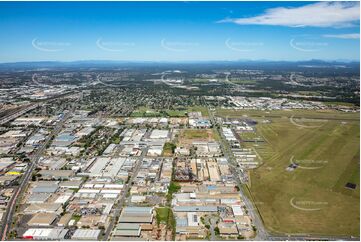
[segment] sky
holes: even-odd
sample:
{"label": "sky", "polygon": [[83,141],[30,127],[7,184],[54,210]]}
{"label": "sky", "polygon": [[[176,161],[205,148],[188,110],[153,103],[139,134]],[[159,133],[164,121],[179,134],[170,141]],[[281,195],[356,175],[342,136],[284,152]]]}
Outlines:
{"label": "sky", "polygon": [[126,61],[208,61],[241,60],[287,60],[291,61],[317,59],[328,60],[360,60],[360,7],[358,2],[293,2],[283,1],[281,2],[0,2],[0,62],[41,61],[113,60]]}

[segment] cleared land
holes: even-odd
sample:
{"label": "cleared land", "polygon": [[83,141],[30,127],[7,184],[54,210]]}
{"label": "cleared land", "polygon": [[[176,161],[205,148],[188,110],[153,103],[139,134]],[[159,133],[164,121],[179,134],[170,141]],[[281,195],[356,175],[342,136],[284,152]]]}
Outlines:
{"label": "cleared land", "polygon": [[219,139],[219,138],[214,132],[212,129],[184,129],[183,131],[182,129],[179,135],[178,142],[179,145],[183,145],[187,146],[191,145],[194,141],[213,141]]}
{"label": "cleared land", "polygon": [[[263,137],[265,141],[254,146],[264,162],[262,166],[251,172],[251,184],[250,188],[252,197],[268,229],[275,234],[279,233],[329,235],[352,235],[359,236],[359,214],[360,190],[359,186],[360,166],[359,154],[360,150],[360,129],[358,113],[344,113],[333,111],[274,111],[270,112],[260,111],[240,111],[220,110],[218,114],[241,117],[245,115],[260,121],[267,119],[272,123],[258,123],[256,132]],[[285,171],[292,161],[298,163],[299,167],[292,171]],[[344,187],[349,182],[357,184],[357,188],[353,190]],[[290,121],[292,116],[294,122]]]}
{"label": "cleared land", "polygon": [[210,136],[210,132],[207,131],[209,130],[201,130],[193,129],[195,130],[188,129],[190,130],[185,130],[182,134],[185,139],[202,139],[200,140],[206,139]]}

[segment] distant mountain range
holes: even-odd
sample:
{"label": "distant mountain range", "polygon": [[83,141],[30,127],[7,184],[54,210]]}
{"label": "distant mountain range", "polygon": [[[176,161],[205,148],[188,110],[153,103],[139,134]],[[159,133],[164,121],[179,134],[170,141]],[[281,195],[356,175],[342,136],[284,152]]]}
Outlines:
{"label": "distant mountain range", "polygon": [[6,63],[0,63],[0,70],[4,71],[7,70],[25,70],[48,69],[89,68],[102,68],[137,67],[170,67],[168,68],[177,67],[210,67],[255,68],[264,68],[275,67],[279,68],[286,67],[323,68],[339,68],[343,67],[350,68],[359,68],[360,62],[358,61],[341,60],[329,61],[312,59],[314,60],[300,61],[283,61],[261,60],[248,60],[226,61],[186,61],[172,62],[158,61],[160,62],[152,61],[122,61],[100,60],[95,60],[73,61],[69,62],[55,61],[18,62]]}

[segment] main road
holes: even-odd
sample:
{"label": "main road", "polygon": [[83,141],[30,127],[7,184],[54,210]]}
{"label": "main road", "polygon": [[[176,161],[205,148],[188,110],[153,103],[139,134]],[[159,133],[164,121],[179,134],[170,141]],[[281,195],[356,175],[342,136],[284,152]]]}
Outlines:
{"label": "main road", "polygon": [[136,165],[134,171],[130,177],[130,178],[126,184],[124,185],[123,190],[121,196],[118,201],[118,202],[115,207],[112,211],[113,212],[113,216],[112,216],[108,227],[107,228],[103,237],[103,240],[109,240],[111,234],[115,226],[121,210],[126,200],[128,192],[131,186],[134,179],[137,175],[140,169],[142,162],[142,161],[146,154],[148,150],[147,148],[144,148],[140,156],[138,157]]}
{"label": "main road", "polygon": [[204,105],[207,107],[209,117],[216,130],[221,138],[220,143],[225,156],[230,162],[230,166],[232,167],[231,171],[240,189],[240,195],[252,220],[253,223],[257,230],[255,240],[268,240],[269,235],[257,210],[249,199],[244,193],[243,188],[240,181],[240,178],[242,175],[237,167],[236,162],[233,155],[223,134],[218,128],[216,119],[215,119],[212,111],[203,98]]}
{"label": "main road", "polygon": [[[234,157],[230,148],[221,131],[216,128],[216,130],[219,134],[221,138],[220,142],[222,149],[225,153],[225,157],[230,161],[231,172],[232,172],[240,189],[240,193],[249,215],[251,216],[253,223],[257,230],[257,234],[254,240],[261,241],[267,240],[272,241],[305,241],[309,240],[316,241],[333,241],[338,240],[355,241],[359,241],[361,237],[345,236],[320,236],[309,234],[293,234],[273,235],[269,233],[266,229],[260,216],[257,210],[252,202],[245,194],[240,181],[240,177],[243,176],[240,171],[237,167]],[[212,112],[204,99],[203,98],[204,105],[208,108],[209,117],[213,125],[216,125],[217,123]]]}
{"label": "main road", "polygon": [[72,110],[66,113],[62,119],[58,122],[52,131],[47,137],[46,139],[40,147],[30,158],[30,164],[27,170],[22,176],[20,184],[14,191],[13,195],[9,201],[6,211],[4,215],[1,227],[1,232],[0,236],[2,241],[6,240],[8,231],[10,231],[15,212],[16,212],[16,205],[26,188],[32,174],[32,173],[36,167],[39,160],[42,155],[46,149],[46,148],[51,141],[53,137],[57,135],[61,130],[65,122],[70,116],[70,114],[74,111]]}
{"label": "main road", "polygon": [[1,118],[0,122],[0,126],[7,123],[8,122],[19,117],[27,112],[36,108],[41,104],[37,103],[35,104],[27,105],[14,111],[14,110],[9,112],[6,116]]}

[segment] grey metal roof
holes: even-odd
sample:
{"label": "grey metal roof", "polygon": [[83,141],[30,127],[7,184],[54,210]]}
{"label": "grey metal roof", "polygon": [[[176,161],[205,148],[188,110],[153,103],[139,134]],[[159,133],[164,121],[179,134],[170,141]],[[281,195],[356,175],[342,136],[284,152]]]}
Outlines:
{"label": "grey metal roof", "polygon": [[183,218],[177,218],[176,220],[176,224],[177,228],[179,225],[179,227],[183,227],[188,226],[188,222],[187,219]]}
{"label": "grey metal roof", "polygon": [[123,210],[123,212],[128,213],[152,213],[150,212],[154,209],[151,207],[125,207]]}
{"label": "grey metal roof", "polygon": [[117,230],[137,230],[141,227],[140,226],[139,224],[129,223],[119,223],[116,227]]}
{"label": "grey metal roof", "polygon": [[77,229],[74,233],[72,237],[72,239],[98,239],[98,238],[100,234],[101,230],[97,229]]}
{"label": "grey metal roof", "polygon": [[47,186],[39,185],[32,189],[32,192],[35,193],[53,193],[58,189],[58,185],[51,185]]}
{"label": "grey metal roof", "polygon": [[39,202],[44,202],[50,197],[52,193],[35,193],[31,194],[27,201],[28,203]]}
{"label": "grey metal roof", "polygon": [[140,229],[136,230],[117,230],[113,232],[113,235],[116,236],[136,236],[134,237],[140,236]]}
{"label": "grey metal roof", "polygon": [[217,206],[175,206],[174,209],[175,212],[217,212]]}
{"label": "grey metal roof", "polygon": [[130,214],[122,214],[119,219],[119,222],[122,223],[151,223],[153,218],[152,214],[150,214],[142,216],[133,216]]}

